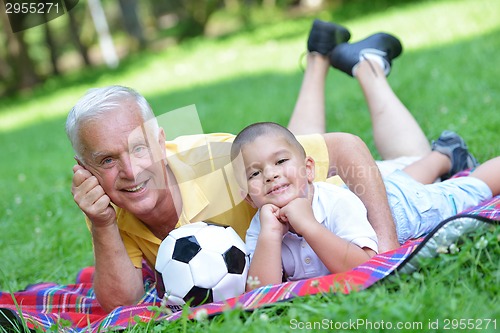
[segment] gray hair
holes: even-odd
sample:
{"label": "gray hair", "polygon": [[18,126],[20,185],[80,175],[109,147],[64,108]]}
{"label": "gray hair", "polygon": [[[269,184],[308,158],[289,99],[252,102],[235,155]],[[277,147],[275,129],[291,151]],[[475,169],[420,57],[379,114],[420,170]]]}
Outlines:
{"label": "gray hair", "polygon": [[80,154],[82,151],[79,135],[79,131],[81,124],[87,121],[95,119],[109,111],[116,110],[125,101],[130,99],[136,102],[139,108],[144,121],[152,121],[155,129],[155,137],[159,132],[159,128],[154,114],[149,104],[143,96],[131,88],[115,85],[106,87],[90,89],[75,105],[71,110],[68,115],[66,123],[66,133],[78,158],[81,158]]}

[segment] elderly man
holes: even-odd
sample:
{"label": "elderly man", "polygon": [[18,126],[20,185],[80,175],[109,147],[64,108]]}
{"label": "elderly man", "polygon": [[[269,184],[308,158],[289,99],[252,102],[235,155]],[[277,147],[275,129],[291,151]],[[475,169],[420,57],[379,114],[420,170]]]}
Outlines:
{"label": "elderly man", "polygon": [[[243,237],[255,210],[234,193],[229,158],[230,147],[234,136],[230,134],[215,134],[182,136],[172,141],[166,141],[164,129],[159,126],[146,99],[131,88],[111,86],[92,90],[79,100],[68,115],[66,130],[76,154],[72,191],[75,201],[84,213],[92,235],[95,257],[94,289],[98,300],[105,310],[137,302],[144,293],[141,270],[143,259],[153,268],[159,245],[171,230],[181,225],[201,220],[230,225]],[[326,35],[346,29],[335,25],[315,23],[311,31],[307,66],[300,94],[289,127],[297,136],[305,151],[316,160],[316,180],[324,180],[338,174],[355,194],[359,196],[367,208],[369,221],[376,231],[381,252],[398,247],[394,225],[380,173],[366,145],[356,136],[344,133],[323,133],[324,80],[330,64],[350,74],[356,66],[356,77],[363,88],[373,120],[375,138],[383,136],[378,148],[390,149],[392,158],[405,155],[422,156],[430,150],[429,145],[415,121],[390,89],[385,77],[389,72],[392,59],[400,54],[401,46],[398,40],[387,34],[352,44],[344,43],[349,34],[337,34],[338,38],[330,42],[331,50],[336,44],[343,45],[335,60],[328,58],[324,47],[315,49],[313,37],[328,30]],[[366,48],[386,50],[366,58],[359,56]],[[385,69],[376,69],[370,61],[385,64]],[[398,145],[403,147],[398,151],[391,148]]]}

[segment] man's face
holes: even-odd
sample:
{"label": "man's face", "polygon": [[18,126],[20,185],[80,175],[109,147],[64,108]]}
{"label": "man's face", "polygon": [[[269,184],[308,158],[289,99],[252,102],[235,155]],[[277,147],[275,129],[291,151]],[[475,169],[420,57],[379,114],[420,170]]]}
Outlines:
{"label": "man's face", "polygon": [[117,109],[104,114],[97,119],[86,122],[80,127],[79,136],[81,144],[84,148],[81,153],[84,166],[96,177],[106,193],[114,204],[129,211],[139,217],[148,215],[167,196],[164,163],[165,156],[164,137],[162,130],[158,137],[153,134],[145,135],[147,130],[136,103],[132,101],[124,101]]}
{"label": "man's face", "polygon": [[287,142],[284,138],[273,135],[266,135],[258,138],[252,142],[244,145],[242,148],[242,155],[245,165],[245,170],[248,188],[248,193],[251,203],[259,208],[266,204],[270,203],[280,207],[284,206],[294,199],[300,197],[307,197],[308,184],[314,177],[314,162],[309,158],[304,158],[293,145]]}

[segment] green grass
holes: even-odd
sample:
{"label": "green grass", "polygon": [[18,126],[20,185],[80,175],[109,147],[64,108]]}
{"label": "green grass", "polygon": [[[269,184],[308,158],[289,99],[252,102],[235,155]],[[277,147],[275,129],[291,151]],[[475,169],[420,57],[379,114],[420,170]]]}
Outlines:
{"label": "green grass", "polygon": [[[35,91],[0,100],[1,189],[0,196],[0,290],[17,291],[29,284],[44,281],[72,283],[79,269],[93,263],[91,240],[81,213],[74,203],[70,192],[73,160],[71,148],[64,134],[65,115],[87,88],[112,84],[130,85],[146,96],[157,114],[195,103],[205,132],[236,132],[249,123],[266,120],[286,124],[295,101],[302,77],[299,61],[311,22],[311,17],[295,17],[288,20],[270,21],[219,38],[201,39],[160,51],[140,53],[123,62],[119,70],[98,69],[76,73],[50,81]],[[324,11],[318,15],[324,19],[332,19],[349,27],[354,41],[378,31],[389,31],[402,39],[404,54],[395,61],[389,80],[397,94],[413,113],[429,139],[436,138],[443,129],[457,130],[467,141],[471,150],[480,161],[500,154],[498,141],[500,94],[498,89],[500,36],[500,2],[492,0],[469,0],[465,1],[443,1],[401,2],[383,9],[378,7],[364,15],[359,1],[334,12]],[[360,293],[345,296],[328,294],[300,299],[250,313],[238,311],[228,312],[210,321],[165,323],[156,329],[208,331],[251,331],[260,332],[290,329],[290,320],[296,318],[313,321],[325,318],[340,321],[362,318],[374,320],[401,321],[458,318],[498,318],[499,276],[498,228],[487,233],[491,239],[488,248],[480,253],[473,246],[477,239],[467,242],[457,255],[440,257],[429,262],[419,274],[395,278]],[[328,130],[356,133],[365,140],[376,156],[367,109],[357,82],[343,73],[331,71],[327,83]]]}
{"label": "green grass", "polygon": [[[225,313],[210,320],[201,320],[190,322],[184,317],[177,322],[162,322],[156,330],[166,332],[183,332],[183,325],[188,325],[190,332],[222,331],[227,332],[274,332],[278,329],[285,331],[308,331],[308,327],[321,328],[315,330],[358,331],[391,331],[400,323],[407,326],[395,331],[412,332],[443,332],[448,319],[474,319],[474,323],[479,323],[478,319],[496,319],[500,313],[497,307],[500,276],[498,268],[500,251],[498,227],[486,226],[472,235],[457,242],[460,252],[453,254],[443,254],[436,258],[429,259],[423,262],[423,268],[418,272],[408,275],[393,275],[366,290],[345,295],[328,293],[307,297],[297,298],[290,302],[279,303],[271,307],[262,308],[250,313],[236,310]],[[477,249],[476,245],[484,235],[488,242],[487,248]],[[488,330],[483,320],[483,331],[493,332],[494,323],[490,322]],[[477,330],[462,330],[458,328],[454,332],[472,332]],[[440,329],[432,330],[438,320]],[[450,330],[455,322],[448,322]],[[379,330],[375,327],[386,327]]]}

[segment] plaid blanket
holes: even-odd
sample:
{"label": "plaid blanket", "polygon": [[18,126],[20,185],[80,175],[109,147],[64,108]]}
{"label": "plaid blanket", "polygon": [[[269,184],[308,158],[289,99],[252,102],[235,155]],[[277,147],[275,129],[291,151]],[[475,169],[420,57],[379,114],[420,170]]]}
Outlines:
{"label": "plaid blanket", "polygon": [[[44,330],[57,327],[64,328],[64,332],[100,332],[130,327],[136,324],[138,320],[146,322],[153,320],[174,320],[180,317],[182,311],[161,315],[150,306],[161,304],[154,287],[154,273],[146,268],[142,271],[147,292],[137,305],[117,308],[110,313],[103,312],[96,300],[91,283],[93,267],[82,269],[74,285],[59,285],[52,283],[44,283],[28,286],[25,290],[13,293],[0,292],[0,327],[22,325],[19,319],[21,316],[29,329],[38,328]],[[415,266],[412,259],[427,250],[434,239],[440,236],[438,230],[423,238],[410,241],[398,249],[377,255],[364,264],[348,272],[270,286],[265,286],[226,301],[207,304],[192,308],[191,316],[195,316],[197,311],[202,309],[210,316],[235,307],[251,310],[277,302],[301,296],[327,292],[337,292],[348,293],[352,291],[365,289],[384,278],[396,270]],[[461,226],[464,218],[478,222],[500,222],[500,195],[496,197],[443,222],[437,229],[442,229],[451,222],[457,221]]]}

